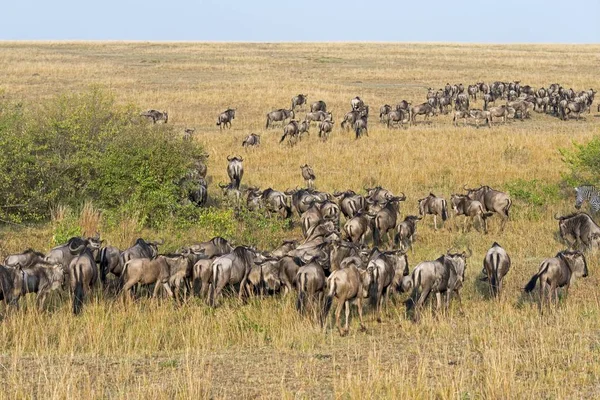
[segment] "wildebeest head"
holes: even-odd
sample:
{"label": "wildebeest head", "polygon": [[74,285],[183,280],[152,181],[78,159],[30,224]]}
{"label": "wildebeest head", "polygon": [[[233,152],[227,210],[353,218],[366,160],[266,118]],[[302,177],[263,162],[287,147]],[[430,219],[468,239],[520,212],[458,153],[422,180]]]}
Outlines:
{"label": "wildebeest head", "polygon": [[227,157],[227,161],[231,162],[234,161],[238,161],[243,162],[243,158],[240,156],[234,156],[232,157],[228,155]]}
{"label": "wildebeest head", "polygon": [[574,276],[581,277],[588,277],[588,268],[586,259],[583,253],[579,251],[562,251],[557,254],[556,257],[565,260],[566,263]]}

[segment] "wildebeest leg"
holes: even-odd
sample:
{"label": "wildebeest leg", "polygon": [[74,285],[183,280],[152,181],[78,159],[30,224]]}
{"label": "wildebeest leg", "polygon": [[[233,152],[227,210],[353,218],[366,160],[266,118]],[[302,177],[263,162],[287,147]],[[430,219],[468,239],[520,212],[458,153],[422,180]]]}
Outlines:
{"label": "wildebeest leg", "polygon": [[433,215],[434,221],[434,230],[438,231],[437,230],[437,215],[435,214]]}
{"label": "wildebeest leg", "polygon": [[345,303],[345,318],[344,335],[348,334],[349,330],[349,322],[350,308],[350,304],[349,300],[346,300]]}
{"label": "wildebeest leg", "polygon": [[436,313],[438,313],[442,308],[441,294],[440,292],[436,292]]}
{"label": "wildebeest leg", "polygon": [[366,328],[363,322],[363,316],[362,301],[360,295],[357,299],[358,315],[359,313],[360,329],[362,331],[366,331]]}
{"label": "wildebeest leg", "polygon": [[157,297],[159,290],[161,285],[157,282],[156,281],[154,288],[152,297],[155,298]]}
{"label": "wildebeest leg", "polygon": [[43,311],[43,308],[47,294],[47,290],[43,289],[39,291],[37,297],[37,304],[39,311]]}
{"label": "wildebeest leg", "polygon": [[336,326],[340,335],[343,336],[343,332],[341,326],[340,320],[342,307],[343,307],[343,302],[340,298],[340,300],[338,300],[335,314],[336,324]]}
{"label": "wildebeest leg", "polygon": [[165,282],[162,284],[165,289],[167,293],[170,298],[174,298],[174,294],[170,287],[169,282]]}

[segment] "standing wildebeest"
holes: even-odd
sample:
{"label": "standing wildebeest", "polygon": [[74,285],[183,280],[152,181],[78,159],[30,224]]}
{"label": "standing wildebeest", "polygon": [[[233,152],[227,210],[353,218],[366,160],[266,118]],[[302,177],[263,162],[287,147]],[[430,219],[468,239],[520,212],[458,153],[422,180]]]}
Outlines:
{"label": "standing wildebeest", "polygon": [[260,135],[254,134],[256,133],[251,133],[250,135],[246,137],[242,143],[242,146],[246,148],[251,147],[256,147],[260,146]]}
{"label": "standing wildebeest", "polygon": [[121,263],[121,251],[117,247],[111,246],[106,246],[101,249],[99,263],[98,267],[100,272],[100,277],[102,284],[106,284],[106,276],[110,273],[118,277],[121,275],[123,267]]}
{"label": "standing wildebeest", "polygon": [[364,243],[364,238],[367,233],[372,229],[372,222],[374,217],[370,215],[363,210],[360,210],[351,218],[346,221],[342,229],[342,231],[344,238],[354,243]]}
{"label": "standing wildebeest", "polygon": [[192,267],[188,258],[184,255],[170,256],[160,255],[153,259],[142,258],[130,260],[125,264],[122,275],[123,283],[123,291],[124,295],[131,294],[130,289],[137,284],[155,284],[153,292],[153,297],[157,296],[158,292],[162,286],[171,298],[175,296],[171,289],[171,285],[176,285],[175,295],[179,297],[179,287],[184,280],[192,276]]}
{"label": "standing wildebeest", "polygon": [[387,189],[380,187],[382,186],[377,186],[372,188],[364,188],[367,193],[367,197],[373,202],[383,203],[394,197],[393,193]]}
{"label": "standing wildebeest", "polygon": [[273,122],[281,122],[285,123],[285,120],[290,119],[294,119],[295,115],[293,110],[280,109],[269,112],[266,116],[266,129],[273,125]]}
{"label": "standing wildebeest", "polygon": [[233,248],[225,238],[219,237],[214,237],[208,241],[199,243],[189,247],[192,252],[201,253],[208,257],[220,256],[232,252]]}
{"label": "standing wildebeest", "polygon": [[476,200],[472,200],[465,195],[451,194],[451,200],[452,206],[456,217],[460,215],[464,215],[464,226],[463,231],[467,232],[467,223],[470,218],[472,226],[474,219],[478,217],[480,227],[487,234],[487,218],[492,216],[493,212],[486,212],[486,211],[482,203]]}
{"label": "standing wildebeest", "polygon": [[83,306],[85,295],[94,285],[98,278],[98,271],[94,256],[88,247],[89,241],[86,239],[77,243],[73,242],[68,247],[69,251],[74,257],[71,261],[68,268],[71,288],[73,292],[73,314],[79,314]]}
{"label": "standing wildebeest", "polygon": [[13,254],[6,257],[4,261],[4,265],[9,267],[13,267],[21,266],[22,268],[26,268],[39,262],[43,262],[45,257],[44,254],[35,251],[29,248],[22,253],[18,254]]}
{"label": "standing wildebeest", "polygon": [[369,298],[372,307],[376,307],[377,321],[381,323],[381,310],[384,299],[388,302],[391,290],[398,289],[394,284],[398,285],[404,276],[408,276],[408,264],[406,254],[403,249],[394,251],[381,253],[376,256],[371,258],[367,266],[367,270],[371,277],[371,284],[369,288]]}
{"label": "standing wildebeest", "polygon": [[302,134],[307,133],[308,135],[310,128],[310,121],[303,120],[298,126],[298,134],[301,139]]}
{"label": "standing wildebeest", "polygon": [[467,195],[470,199],[479,201],[484,207],[486,211],[498,213],[502,218],[501,230],[504,230],[506,222],[509,218],[509,211],[512,205],[512,201],[506,193],[498,191],[485,185],[478,188],[469,189],[465,187],[463,189],[467,191]]}
{"label": "standing wildebeest", "polygon": [[462,118],[464,122],[465,127],[467,123],[467,118],[470,118],[470,114],[468,110],[467,111],[463,110],[455,110],[453,116],[453,125],[456,126],[458,125],[458,120]]}
{"label": "standing wildebeest", "polygon": [[517,100],[515,101],[511,101],[507,103],[508,106],[514,108],[515,112],[515,119],[518,112],[519,115],[521,120],[524,120],[525,118],[529,118],[530,114],[530,112],[534,107],[534,103],[529,102],[524,100]]}
{"label": "standing wildebeest", "polygon": [[218,117],[216,125],[220,127],[220,129],[224,128],[225,127],[231,128],[231,121],[236,118],[235,117],[235,111],[237,110],[230,108],[221,113]]}
{"label": "standing wildebeest", "polygon": [[438,104],[439,112],[445,114],[447,114],[452,105],[452,97],[450,96],[443,96],[438,99]]}
{"label": "standing wildebeest", "polygon": [[559,220],[559,229],[561,237],[570,248],[576,248],[581,243],[584,247],[584,249],[591,249],[594,244],[598,244],[598,239],[600,239],[600,228],[588,214],[584,213],[576,213],[559,217],[555,216],[555,219]]}
{"label": "standing wildebeest", "polygon": [[469,116],[474,119],[475,119],[476,126],[478,129],[480,120],[485,120],[485,123],[491,128],[492,121],[491,117],[491,113],[488,111],[484,111],[476,109],[472,109],[470,110],[469,111]]}
{"label": "standing wildebeest", "polygon": [[295,277],[294,282],[298,292],[298,296],[296,306],[299,313],[303,314],[311,302],[315,315],[320,314],[321,305],[326,281],[324,269],[321,264],[317,261],[317,257],[313,259],[303,266],[299,268]]}
{"label": "standing wildebeest", "polygon": [[233,156],[235,157],[228,156],[227,158],[228,164],[227,168],[227,172],[233,187],[234,188],[239,190],[242,178],[244,173],[243,164],[243,158],[240,156]]}
{"label": "standing wildebeest", "polygon": [[394,111],[390,111],[386,116],[386,124],[388,128],[393,124],[396,123],[396,125],[400,125],[401,127],[404,123],[408,123],[410,120],[408,112],[404,110],[396,110]]}
{"label": "standing wildebeest", "polygon": [[367,137],[368,135],[367,117],[366,116],[362,116],[355,121],[354,125],[354,129],[356,137],[356,139],[359,139],[362,135],[363,131]]}
{"label": "standing wildebeest", "polygon": [[147,111],[140,114],[140,115],[152,120],[155,125],[157,122],[162,120],[166,124],[168,121],[168,114],[166,111],[162,112],[157,110],[152,109]]}
{"label": "standing wildebeest", "polygon": [[374,246],[380,246],[383,238],[389,231],[395,229],[399,210],[399,203],[406,200],[406,197],[403,192],[401,196],[393,197],[388,200],[380,211],[375,215],[373,233]]}
{"label": "standing wildebeest", "polygon": [[327,112],[327,107],[325,102],[321,100],[314,102],[311,106],[311,112],[319,112],[317,111]]}
{"label": "standing wildebeest", "polygon": [[183,140],[189,141],[193,139],[192,138],[196,130],[195,128],[185,128],[184,131]]}
{"label": "standing wildebeest", "polygon": [[245,246],[238,246],[229,254],[221,256],[214,260],[212,267],[212,284],[209,301],[211,306],[215,306],[216,300],[223,289],[228,285],[235,285],[239,284],[238,298],[241,299],[244,291],[249,272],[255,261],[260,261],[260,259],[255,251]]}
{"label": "standing wildebeest", "polygon": [[506,122],[507,117],[508,117],[515,112],[513,108],[506,106],[508,105],[501,105],[503,106],[493,107],[489,109],[490,115],[490,124],[491,126],[492,118],[500,118],[500,116],[505,124]]}
{"label": "standing wildebeest", "polygon": [[354,110],[345,114],[341,123],[340,127],[347,130],[345,131],[349,131],[350,127],[354,125],[356,121],[361,115],[361,111],[355,110]]}
{"label": "standing wildebeest", "polygon": [[358,110],[364,107],[364,103],[362,99],[361,100],[359,96],[357,96],[351,100],[351,108],[354,110]]}
{"label": "standing wildebeest", "polygon": [[319,123],[319,136],[323,141],[327,140],[333,128],[333,126],[334,122],[330,120],[324,120]]}
{"label": "standing wildebeest", "polygon": [[470,97],[473,101],[477,101],[478,86],[476,85],[468,85],[467,92]]}
{"label": "standing wildebeest", "polygon": [[207,257],[209,256],[204,255],[192,266],[192,281],[193,293],[203,299],[208,301],[208,295],[212,280],[212,263],[218,256]]}
{"label": "standing wildebeest", "polygon": [[380,112],[379,116],[380,118],[380,122],[384,122],[385,121],[385,117],[392,111],[392,107],[390,105],[386,104],[380,107]]}
{"label": "standing wildebeest", "polygon": [[81,244],[85,243],[90,249],[90,253],[93,260],[97,258],[93,255],[99,251],[102,242],[95,238],[87,238],[87,239],[76,237],[70,238],[66,244],[60,245],[53,248],[48,252],[44,258],[45,261],[51,264],[61,264],[67,271],[71,262],[78,254],[71,251],[71,248],[77,248]]}
{"label": "standing wildebeest", "polygon": [[366,209],[366,202],[364,196],[356,194],[353,190],[348,190],[344,192],[334,192],[333,196],[337,198],[339,202],[339,206],[342,213],[347,220],[353,217],[360,211]]}
{"label": "standing wildebeest", "polygon": [[490,291],[492,296],[499,298],[502,288],[502,281],[504,277],[508,272],[511,266],[511,259],[505,250],[495,241],[492,246],[488,251],[484,259],[483,265],[490,283]]}
{"label": "standing wildebeest", "polygon": [[281,143],[285,140],[286,136],[288,138],[288,142],[292,147],[295,143],[296,144],[299,134],[299,126],[297,121],[295,120],[291,120],[284,128],[284,133],[282,137],[281,138],[279,143]]}
{"label": "standing wildebeest", "polygon": [[556,303],[558,303],[558,288],[565,287],[565,297],[567,296],[569,287],[574,281],[576,277],[588,277],[588,271],[587,264],[584,254],[578,251],[565,251],[558,252],[555,257],[543,260],[540,265],[539,270],[526,285],[525,290],[528,293],[534,290],[537,280],[540,279],[540,294],[539,307],[541,312],[543,308],[544,298],[544,291],[548,288],[548,295],[547,297],[549,305],[552,301],[552,296],[554,293]]}
{"label": "standing wildebeest", "polygon": [[6,267],[0,264],[0,300],[3,300],[6,306],[14,306],[18,308],[18,300],[22,292],[24,281],[24,274],[20,267],[14,268]]}
{"label": "standing wildebeest", "polygon": [[304,166],[300,166],[303,179],[304,179],[307,184],[308,188],[314,188],[314,181],[316,178],[316,176],[312,168],[312,167],[307,164],[302,165]]}
{"label": "standing wildebeest", "polygon": [[397,232],[395,236],[394,241],[395,245],[397,246],[401,245],[404,250],[409,247],[414,254],[413,246],[412,244],[414,243],[416,231],[416,223],[422,219],[422,217],[416,216],[407,216],[402,222],[398,224],[397,228]]}
{"label": "standing wildebeest", "polygon": [[302,94],[298,94],[298,95],[293,97],[291,101],[291,110],[295,110],[296,107],[299,106],[305,105],[307,102],[307,95]]}
{"label": "standing wildebeest", "polygon": [[445,309],[447,312],[452,295],[455,291],[460,304],[460,295],[459,291],[462,287],[466,266],[466,259],[472,255],[470,249],[468,255],[464,252],[460,253],[447,253],[432,261],[427,261],[419,263],[412,272],[412,282],[413,292],[412,299],[415,304],[414,314],[413,319],[418,321],[421,308],[428,297],[432,292],[436,294],[437,306],[438,311],[441,307],[441,294],[446,293]]}
{"label": "standing wildebeest", "polygon": [[314,122],[318,122],[328,120],[332,121],[332,114],[327,112],[321,111],[316,111],[314,112],[310,112],[305,115],[305,121]]}
{"label": "standing wildebeest", "polygon": [[270,213],[277,213],[281,217],[285,219],[290,218],[292,213],[291,208],[287,204],[286,199],[286,195],[282,192],[275,190],[271,188],[267,188],[262,192],[261,197],[262,202],[265,206],[265,209]]}
{"label": "standing wildebeest", "polygon": [[493,93],[485,93],[483,97],[484,101],[484,105],[483,110],[487,110],[490,103],[494,103],[494,105],[497,98],[497,96]]}
{"label": "standing wildebeest", "polygon": [[37,293],[36,303],[37,302],[38,309],[43,310],[44,302],[49,292],[59,289],[63,286],[65,278],[65,273],[62,267],[57,264],[49,264],[43,261],[40,261],[26,267],[19,267],[23,276],[24,282],[23,282],[21,295],[25,295],[28,293]]}
{"label": "standing wildebeest", "polygon": [[121,260],[121,265],[124,266],[126,262],[132,259],[144,258],[148,258],[153,259],[158,255],[158,245],[164,244],[164,241],[156,241],[148,242],[141,238],[138,238],[133,246],[129,248],[122,252],[120,256]]}
{"label": "standing wildebeest", "polygon": [[[357,268],[356,265],[351,264],[342,269],[334,271],[327,279],[328,292],[325,301],[323,316],[327,317],[332,305],[334,297],[337,301],[335,314],[336,326],[340,335],[345,336],[349,330],[350,303],[356,303],[358,310],[361,330],[366,330],[363,321],[363,317],[362,300],[368,296],[368,289],[371,284],[370,279],[370,275],[366,270]],[[345,325],[343,330],[340,321],[342,306],[345,306]]]}
{"label": "standing wildebeest", "polygon": [[411,119],[411,123],[414,124],[416,123],[416,116],[419,115],[425,115],[425,120],[427,120],[428,116],[432,116],[437,115],[437,110],[428,103],[423,103],[419,105],[417,105],[412,107],[410,111]]}
{"label": "standing wildebeest", "polygon": [[434,229],[437,230],[437,218],[438,214],[442,219],[442,221],[447,221],[447,203],[445,199],[438,197],[432,193],[431,193],[426,197],[418,200],[419,211],[419,215],[423,217],[427,215],[433,215],[434,223]]}

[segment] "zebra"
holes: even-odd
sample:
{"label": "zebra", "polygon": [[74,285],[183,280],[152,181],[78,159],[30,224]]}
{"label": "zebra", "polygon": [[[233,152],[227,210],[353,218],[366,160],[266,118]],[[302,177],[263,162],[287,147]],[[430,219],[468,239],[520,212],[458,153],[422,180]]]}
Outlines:
{"label": "zebra", "polygon": [[576,195],[576,199],[575,208],[580,209],[584,201],[587,200],[589,201],[592,212],[597,213],[600,209],[600,193],[596,187],[592,185],[583,185],[575,188]]}

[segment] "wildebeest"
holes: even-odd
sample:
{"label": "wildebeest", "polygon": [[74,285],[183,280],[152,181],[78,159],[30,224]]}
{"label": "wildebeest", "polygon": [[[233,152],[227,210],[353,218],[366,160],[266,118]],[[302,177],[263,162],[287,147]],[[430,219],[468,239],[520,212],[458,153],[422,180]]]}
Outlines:
{"label": "wildebeest", "polygon": [[218,256],[209,257],[204,255],[192,266],[192,281],[193,293],[197,295],[201,298],[208,301],[209,290],[212,282],[212,263]]}
{"label": "wildebeest", "polygon": [[28,267],[35,264],[39,262],[43,262],[45,257],[44,254],[35,251],[29,248],[22,253],[9,255],[4,260],[4,265],[10,267],[15,267],[20,266],[24,268]]}
{"label": "wildebeest", "polygon": [[565,287],[565,298],[568,293],[569,286],[573,283],[576,277],[588,277],[588,272],[587,263],[584,254],[579,251],[565,251],[560,252],[554,257],[543,260],[538,271],[530,280],[525,287],[525,292],[532,292],[536,285],[537,280],[539,279],[540,292],[539,307],[541,312],[543,308],[544,298],[544,292],[547,288],[548,292],[547,298],[549,304],[552,302],[552,297],[553,293],[558,304],[558,288]]}
{"label": "wildebeest", "polygon": [[362,135],[363,133],[368,136],[367,116],[364,116],[357,119],[354,124],[354,129],[356,137],[354,138],[359,139]]}
{"label": "wildebeest", "polygon": [[298,95],[293,97],[291,101],[291,110],[295,110],[296,107],[299,106],[305,105],[307,102],[307,97],[309,96],[302,94],[298,94]]}
{"label": "wildebeest", "polygon": [[279,277],[279,260],[273,259],[268,259],[258,264],[255,264],[251,267],[246,284],[246,289],[249,294],[258,292],[262,298],[268,291],[278,292],[281,286],[281,281]]}
{"label": "wildebeest", "polygon": [[219,183],[218,186],[222,189],[223,195],[227,200],[233,202],[235,206],[236,205],[240,202],[242,192],[237,188],[233,182],[229,182],[231,183],[224,185],[226,184]]}
{"label": "wildebeest", "polygon": [[18,300],[22,292],[24,281],[23,271],[19,267],[15,268],[11,268],[0,264],[0,300],[3,300],[6,306],[13,306],[18,307]]}
{"label": "wildebeest", "polygon": [[253,133],[252,133],[246,137],[242,142],[242,146],[246,148],[251,147],[256,147],[260,146],[261,141],[260,140],[260,135]]}
{"label": "wildebeest", "polygon": [[483,265],[490,283],[490,291],[492,296],[499,298],[502,288],[502,281],[504,277],[508,272],[511,266],[511,259],[505,250],[496,242],[494,242],[484,258]]}
{"label": "wildebeest", "polygon": [[381,323],[381,310],[385,295],[385,300],[389,301],[390,291],[396,289],[394,282],[399,283],[403,276],[407,276],[409,272],[407,259],[404,250],[398,250],[389,252],[381,253],[370,259],[367,265],[367,270],[371,277],[371,284],[369,288],[369,298],[372,307],[376,307],[377,321]]}
{"label": "wildebeest", "polygon": [[221,237],[217,236],[205,242],[203,242],[190,246],[190,250],[193,252],[202,253],[208,257],[220,256],[229,253],[234,250],[230,243],[225,239]]}
{"label": "wildebeest", "polygon": [[517,100],[515,101],[511,101],[507,103],[507,106],[512,107],[515,111],[515,119],[517,114],[519,114],[521,120],[525,119],[530,117],[530,112],[534,107],[534,103],[529,102],[524,100]]}
{"label": "wildebeest", "polygon": [[351,100],[351,108],[354,110],[358,110],[364,106],[364,103],[362,99],[358,96],[357,96]]}
{"label": "wildebeest", "polygon": [[164,121],[164,123],[168,123],[168,113],[165,111],[161,111],[163,112],[156,110],[152,109],[147,111],[140,114],[140,115],[152,120],[154,124],[158,122],[159,121]]}
{"label": "wildebeest", "polygon": [[148,258],[153,259],[158,255],[158,245],[164,244],[164,241],[147,241],[141,238],[138,238],[132,247],[129,248],[122,252],[120,256],[121,258],[121,264],[124,266],[126,262],[132,259],[144,258]]}
{"label": "wildebeest", "polygon": [[389,114],[388,113],[392,111],[392,107],[390,105],[386,104],[380,107],[380,112],[379,116],[380,118],[380,122],[384,122],[385,121],[385,117]]}
{"label": "wildebeest", "polygon": [[179,287],[184,280],[192,277],[192,266],[187,258],[183,255],[174,255],[172,256],[160,255],[153,259],[141,258],[128,261],[124,267],[122,277],[124,283],[122,289],[125,295],[130,294],[130,289],[136,284],[155,284],[152,297],[156,297],[161,287],[166,291],[170,298],[174,298],[174,294],[170,286],[176,286],[175,295],[179,296]]}
{"label": "wildebeest", "polygon": [[410,247],[411,251],[414,252],[412,243],[414,243],[416,231],[416,223],[422,219],[422,217],[408,215],[402,222],[398,224],[397,228],[397,232],[394,239],[395,246],[399,246],[401,245],[403,249]]}
{"label": "wildebeest", "polygon": [[320,314],[322,301],[326,280],[324,269],[320,263],[315,258],[299,268],[294,281],[298,292],[298,296],[296,304],[297,310],[302,314],[311,304],[315,315]]}
{"label": "wildebeest", "polygon": [[470,118],[470,114],[468,110],[455,110],[453,114],[453,125],[456,126],[458,125],[458,120],[462,118],[464,122],[465,127],[467,123],[467,118]]}
{"label": "wildebeest", "polygon": [[348,190],[344,192],[334,192],[333,196],[337,198],[339,202],[339,206],[342,213],[345,217],[347,219],[354,217],[358,212],[366,208],[366,201],[364,196],[356,194],[353,190]]}
{"label": "wildebeest", "polygon": [[[335,316],[335,321],[338,331],[341,336],[345,336],[349,330],[350,303],[356,303],[358,310],[361,330],[365,330],[363,318],[362,300],[368,296],[368,289],[371,284],[370,279],[370,274],[365,270],[360,269],[353,265],[348,265],[347,267],[333,272],[327,279],[327,285],[328,289],[323,312],[326,318],[331,308],[334,297],[337,301]],[[340,321],[342,306],[345,306],[345,327],[342,329]]]}
{"label": "wildebeest", "polygon": [[309,188],[313,188],[314,186],[314,181],[316,178],[315,174],[312,168],[312,167],[307,164],[305,164],[301,166],[300,165],[302,176],[306,183]]}
{"label": "wildebeest", "polygon": [[184,140],[189,141],[191,140],[196,130],[195,128],[185,128],[183,138]]}
{"label": "wildebeest", "polygon": [[269,213],[277,213],[280,217],[285,218],[290,218],[292,212],[286,201],[286,195],[282,192],[275,190],[271,188],[268,188],[262,191],[261,198],[262,202]]}
{"label": "wildebeest", "polygon": [[316,112],[320,111],[325,112],[327,111],[327,107],[325,102],[321,100],[320,100],[316,102],[314,102],[311,106],[311,112]]}
{"label": "wildebeest", "polygon": [[82,244],[89,248],[92,259],[95,260],[94,253],[99,252],[101,245],[101,241],[96,238],[89,238],[71,237],[66,244],[60,245],[53,248],[48,252],[44,258],[45,261],[51,264],[60,264],[68,271],[70,263],[77,255],[70,250],[77,248]]}
{"label": "wildebeest", "polygon": [[434,223],[434,229],[437,230],[437,216],[441,217],[443,222],[447,220],[447,203],[445,199],[438,197],[432,193],[431,193],[426,197],[418,200],[419,211],[419,215],[423,217],[427,215],[433,215]]}
{"label": "wildebeest", "polygon": [[239,285],[238,297],[241,299],[244,291],[249,272],[255,261],[262,261],[255,251],[245,246],[238,246],[229,254],[221,256],[214,260],[212,267],[213,276],[212,277],[212,285],[210,293],[210,305],[215,307],[216,300],[223,289],[228,285]]}
{"label": "wildebeest", "polygon": [[225,127],[231,128],[231,121],[236,118],[235,117],[236,110],[234,109],[229,108],[223,112],[218,116],[216,125],[220,127],[220,129],[224,128]]}
{"label": "wildebeest", "polygon": [[329,120],[324,120],[319,123],[319,136],[323,141],[327,140],[333,128],[334,122]]}
{"label": "wildebeest", "polygon": [[83,306],[85,296],[95,284],[98,278],[98,269],[93,255],[91,251],[88,247],[89,242],[87,239],[80,242],[71,242],[68,248],[69,251],[74,257],[71,261],[68,268],[73,299],[73,313],[78,315],[81,311]]}
{"label": "wildebeest", "polygon": [[284,127],[284,131],[283,135],[278,143],[282,143],[286,138],[287,137],[288,138],[288,142],[291,146],[295,145],[299,136],[299,125],[297,121],[296,120],[292,120]]}
{"label": "wildebeest", "polygon": [[512,201],[506,193],[493,189],[486,185],[476,188],[468,189],[465,185],[464,190],[467,191],[467,195],[470,199],[479,201],[484,207],[486,211],[498,213],[502,217],[501,230],[504,230],[506,222],[509,218],[509,212],[512,205]]}
{"label": "wildebeest", "polygon": [[294,119],[295,115],[293,109],[288,110],[284,109],[279,109],[270,112],[266,114],[266,129],[273,125],[273,122],[284,122],[288,119]]}
{"label": "wildebeest", "polygon": [[468,111],[471,118],[475,119],[476,126],[478,129],[480,120],[484,120],[487,125],[491,128],[492,121],[491,117],[491,113],[488,111],[484,111],[476,109],[472,109]]}
{"label": "wildebeest", "polygon": [[298,245],[298,241],[296,240],[284,240],[281,245],[277,248],[270,252],[271,257],[279,259],[285,256],[291,251],[295,249]]}
{"label": "wildebeest", "polygon": [[416,116],[419,115],[425,115],[425,120],[427,120],[428,116],[432,116],[437,115],[437,110],[428,103],[422,103],[424,104],[417,105],[412,107],[410,111],[411,119],[411,123],[414,124],[416,123]]}
{"label": "wildebeest", "polygon": [[393,194],[391,191],[380,186],[376,186],[372,188],[364,188],[367,193],[367,198],[374,202],[383,203],[395,196]]}
{"label": "wildebeest", "polygon": [[23,277],[23,282],[21,295],[25,295],[28,293],[37,293],[36,301],[38,308],[42,310],[47,296],[50,292],[59,289],[63,286],[65,278],[65,273],[63,268],[58,264],[50,264],[43,261],[39,261],[26,267],[19,267],[17,273],[22,273]]}
{"label": "wildebeest", "polygon": [[487,218],[492,216],[493,212],[486,212],[486,211],[482,203],[476,200],[472,200],[465,195],[452,194],[451,199],[452,207],[455,213],[455,217],[460,215],[464,215],[464,232],[467,232],[467,223],[470,218],[472,226],[475,218],[478,218],[480,227],[483,231],[487,233]]}
{"label": "wildebeest", "polygon": [[300,137],[305,133],[309,133],[310,127],[310,121],[308,121],[304,120],[303,122],[302,120],[298,126],[298,136]]}
{"label": "wildebeest", "polygon": [[571,101],[567,103],[566,107],[563,107],[563,114],[562,112],[563,119],[567,119],[569,118],[571,113],[575,114],[576,119],[580,119],[580,115],[581,113],[586,111],[588,108],[585,103],[578,101]]}
{"label": "wildebeest", "polygon": [[341,123],[340,126],[347,131],[349,131],[350,127],[353,127],[357,119],[361,117],[361,112],[357,110],[353,110],[345,114]]}
{"label": "wildebeest", "polygon": [[576,248],[580,244],[584,245],[584,249],[591,249],[594,244],[598,245],[600,237],[600,228],[588,214],[578,212],[566,216],[554,217],[558,220],[560,236],[570,248]]}
{"label": "wildebeest", "polygon": [[114,246],[106,246],[101,249],[98,267],[100,273],[100,277],[102,284],[106,284],[106,276],[110,273],[118,277],[120,277],[123,268],[123,264],[121,262],[121,253],[120,249]]}
{"label": "wildebeest", "polygon": [[515,112],[513,108],[506,106],[508,105],[501,105],[503,106],[493,107],[489,109],[490,115],[490,124],[493,118],[500,118],[500,116],[505,124],[507,118],[508,117]]}
{"label": "wildebeest", "polygon": [[305,121],[314,122],[318,122],[328,120],[332,121],[332,114],[324,111],[313,111],[315,112],[310,112],[305,115]]}
{"label": "wildebeest", "polygon": [[394,111],[390,111],[386,116],[386,124],[388,128],[395,123],[398,125],[402,126],[404,123],[408,123],[410,119],[409,116],[408,112],[403,110],[398,110]]}
{"label": "wildebeest", "polygon": [[473,101],[477,101],[478,86],[476,85],[468,85],[467,92]]}
{"label": "wildebeest", "polygon": [[235,157],[228,156],[227,159],[228,162],[227,171],[229,177],[232,185],[235,189],[240,189],[241,180],[242,180],[244,172],[243,163],[243,158],[240,156],[233,156]]}
{"label": "wildebeest", "polygon": [[452,253],[448,252],[437,259],[433,261],[427,261],[419,263],[412,272],[412,285],[413,289],[412,300],[415,306],[413,316],[414,320],[418,321],[421,308],[428,297],[431,293],[435,293],[437,302],[437,309],[441,309],[441,297],[442,293],[446,294],[445,308],[446,312],[449,306],[452,294],[455,292],[460,303],[460,296],[459,291],[463,284],[466,265],[466,259],[472,255],[471,250],[468,254],[464,252],[460,253]]}
{"label": "wildebeest", "polygon": [[374,217],[373,238],[375,246],[380,246],[383,238],[389,231],[395,229],[399,210],[399,202],[407,200],[403,192],[401,196],[393,197],[387,200],[383,207]]}

